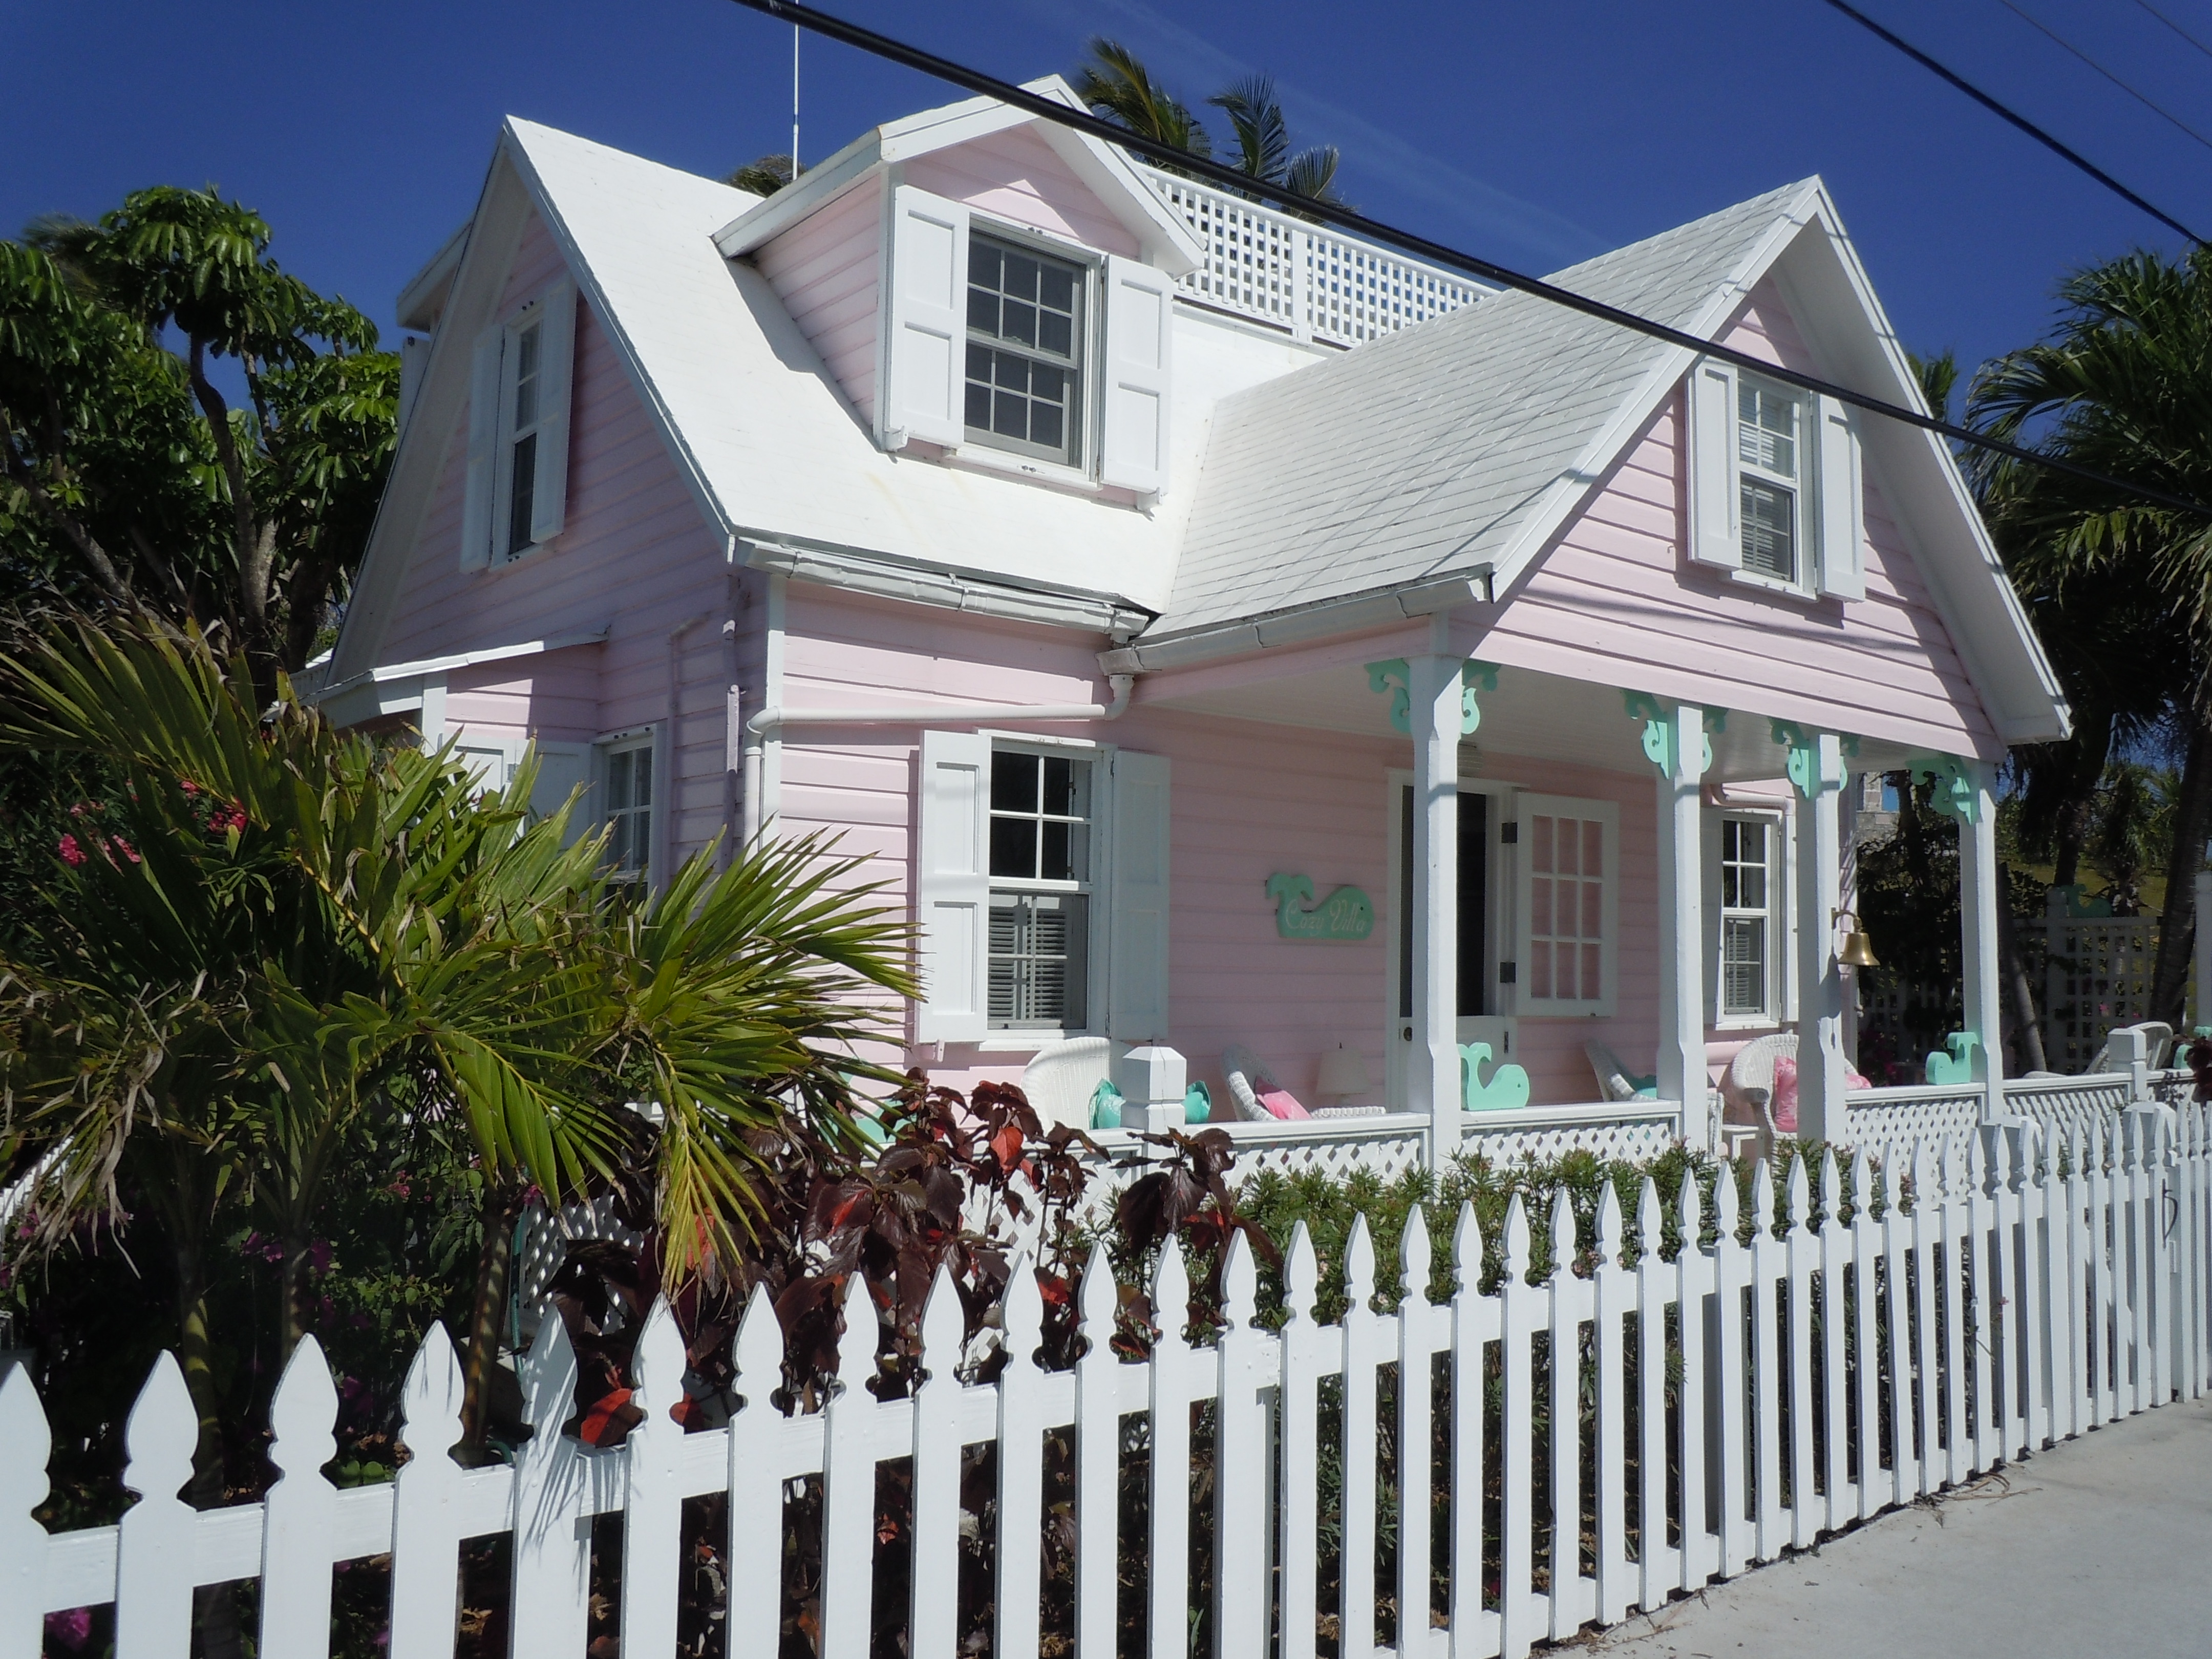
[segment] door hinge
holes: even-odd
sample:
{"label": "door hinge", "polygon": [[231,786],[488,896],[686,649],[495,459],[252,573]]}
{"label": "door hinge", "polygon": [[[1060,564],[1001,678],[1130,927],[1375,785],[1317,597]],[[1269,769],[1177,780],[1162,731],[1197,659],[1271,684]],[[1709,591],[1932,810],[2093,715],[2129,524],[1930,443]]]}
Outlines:
{"label": "door hinge", "polygon": [[1517,844],[1518,821],[1506,821],[1501,823],[1499,834],[1501,844]]}
{"label": "door hinge", "polygon": [[1516,984],[1517,981],[1517,963],[1510,960],[1498,963],[1498,980],[1500,984]]}

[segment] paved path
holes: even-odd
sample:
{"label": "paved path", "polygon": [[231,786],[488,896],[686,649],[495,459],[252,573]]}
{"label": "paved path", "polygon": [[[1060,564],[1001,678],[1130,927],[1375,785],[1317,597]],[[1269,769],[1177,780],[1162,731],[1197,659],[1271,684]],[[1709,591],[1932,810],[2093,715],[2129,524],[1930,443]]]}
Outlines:
{"label": "paved path", "polygon": [[2212,1654],[2212,1401],[2162,1407],[2058,1446],[1942,1501],[1886,1516],[1850,1534],[1588,1639],[1589,1647],[1609,1659],[1954,1659],[2124,1656],[2133,1659],[2205,1659]]}

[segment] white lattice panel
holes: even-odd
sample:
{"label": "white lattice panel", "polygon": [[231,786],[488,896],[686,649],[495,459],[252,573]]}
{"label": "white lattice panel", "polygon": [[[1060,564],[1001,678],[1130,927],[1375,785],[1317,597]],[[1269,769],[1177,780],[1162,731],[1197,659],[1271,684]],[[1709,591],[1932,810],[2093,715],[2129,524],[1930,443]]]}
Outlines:
{"label": "white lattice panel", "polygon": [[1572,1152],[1589,1152],[1602,1158],[1640,1162],[1654,1158],[1674,1145],[1679,1135],[1679,1118],[1672,1110],[1652,1115],[1601,1121],[1528,1126],[1467,1133],[1462,1142],[1462,1155],[1480,1155],[1499,1167],[1528,1159],[1550,1160]]}
{"label": "white lattice panel", "polygon": [[2087,1136],[2094,1129],[2109,1129],[2112,1115],[2130,1106],[2130,1079],[2125,1073],[2087,1077],[2008,1081],[2003,1088],[2008,1110],[2035,1121],[2047,1136],[2062,1141],[2073,1135]]}
{"label": "white lattice panel", "polygon": [[1487,292],[1462,278],[1382,252],[1368,245],[1318,228],[1302,232],[1305,322],[1312,336],[1355,344],[1464,307]]}
{"label": "white lattice panel", "polygon": [[1849,1091],[1847,1095],[1844,1131],[1837,1139],[1846,1146],[1873,1151],[1886,1146],[1907,1146],[1919,1141],[1935,1149],[1954,1139],[1964,1144],[1981,1120],[1984,1093],[1979,1088],[1917,1087]]}
{"label": "white lattice panel", "polygon": [[2123,918],[2051,918],[2046,921],[2045,1048],[2047,1063],[2053,1070],[2068,1071],[2089,1065],[2111,1030],[2148,1019],[2157,936],[2154,918],[2139,916]]}
{"label": "white lattice panel", "polygon": [[550,1213],[537,1203],[527,1207],[519,1225],[520,1238],[511,1262],[509,1282],[513,1322],[509,1334],[519,1349],[531,1340],[548,1309],[546,1289],[564,1262],[569,1243],[587,1240],[607,1240],[635,1245],[641,1237],[614,1218],[612,1195],[604,1195],[588,1204],[572,1205]]}

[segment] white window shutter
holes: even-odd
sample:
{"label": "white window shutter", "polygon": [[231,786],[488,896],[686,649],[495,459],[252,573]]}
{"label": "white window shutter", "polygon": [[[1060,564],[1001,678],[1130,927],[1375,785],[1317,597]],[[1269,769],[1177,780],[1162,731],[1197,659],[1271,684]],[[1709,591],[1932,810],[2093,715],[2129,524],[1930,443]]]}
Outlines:
{"label": "white window shutter", "polygon": [[564,525],[568,464],[571,398],[575,327],[576,294],[574,283],[564,279],[555,285],[544,298],[539,341],[539,422],[536,447],[531,532],[533,544],[544,544],[560,533]]}
{"label": "white window shutter", "polygon": [[1154,495],[1164,494],[1168,483],[1173,307],[1171,283],[1165,273],[1121,256],[1109,256],[1105,270],[1106,319],[1101,475],[1104,483]]}
{"label": "white window shutter", "polygon": [[925,1042],[975,1042],[986,1034],[988,1003],[989,738],[977,734],[928,731],[921,735],[916,906],[921,933],[921,994],[917,1018],[917,1039]]}
{"label": "white window shutter", "polygon": [[969,220],[969,208],[909,186],[898,185],[893,192],[888,272],[890,283],[882,395],[878,398],[879,436],[884,448],[901,448],[910,438],[955,447],[963,434],[965,316]]}
{"label": "white window shutter", "polygon": [[468,422],[469,444],[465,481],[461,564],[464,569],[480,569],[489,564],[496,482],[503,330],[494,327],[479,337],[473,352]]}
{"label": "white window shutter", "polygon": [[1689,452],[1689,556],[1697,562],[1731,568],[1741,568],[1741,553],[1735,447],[1736,386],[1733,367],[1710,360],[1699,360],[1689,375],[1687,401]]}
{"label": "white window shutter", "polygon": [[1130,1042],[1164,1041],[1169,1036],[1170,763],[1165,756],[1119,750],[1112,758],[1110,866],[1105,896],[1109,915],[1107,1030],[1110,1037]]}
{"label": "white window shutter", "polygon": [[1824,395],[1816,401],[1820,432],[1818,486],[1820,518],[1819,589],[1824,594],[1847,599],[1863,599],[1865,590],[1863,564],[1863,490],[1857,424],[1853,410],[1838,400]]}
{"label": "white window shutter", "polygon": [[594,746],[589,744],[536,739],[533,745],[539,767],[532,790],[530,810],[535,817],[547,817],[559,811],[579,786],[586,786],[587,793],[572,811],[563,839],[564,845],[572,844],[592,826],[592,806],[588,789],[593,775]]}

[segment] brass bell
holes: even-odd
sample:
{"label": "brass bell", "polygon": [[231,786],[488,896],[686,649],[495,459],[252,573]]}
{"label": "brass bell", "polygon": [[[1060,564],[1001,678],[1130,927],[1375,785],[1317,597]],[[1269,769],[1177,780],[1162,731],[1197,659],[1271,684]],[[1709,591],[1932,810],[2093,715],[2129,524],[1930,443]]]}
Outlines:
{"label": "brass bell", "polygon": [[1840,963],[1858,968],[1873,968],[1881,965],[1868,936],[1860,927],[1857,917],[1853,913],[1838,910],[1834,917],[1838,921],[1848,916],[1852,924],[1845,937],[1838,954]]}

